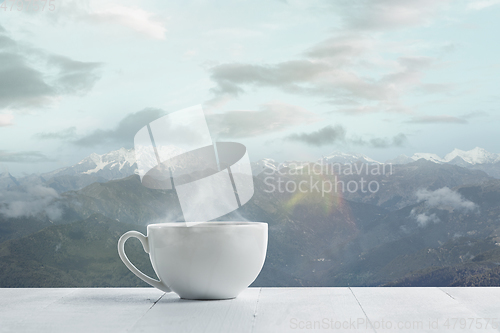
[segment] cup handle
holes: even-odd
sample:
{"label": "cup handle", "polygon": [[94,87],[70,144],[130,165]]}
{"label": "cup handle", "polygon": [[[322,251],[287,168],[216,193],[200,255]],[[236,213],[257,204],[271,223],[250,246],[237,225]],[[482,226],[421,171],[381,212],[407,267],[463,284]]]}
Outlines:
{"label": "cup handle", "polygon": [[132,237],[138,238],[142,245],[145,252],[149,254],[150,251],[148,238],[141,233],[136,231],[128,231],[119,238],[118,245],[118,252],[121,259],[128,269],[138,277],[145,282],[158,289],[165,292],[171,292],[171,289],[161,281],[153,279],[143,273],[139,270],[133,265],[125,254],[124,245],[127,240]]}

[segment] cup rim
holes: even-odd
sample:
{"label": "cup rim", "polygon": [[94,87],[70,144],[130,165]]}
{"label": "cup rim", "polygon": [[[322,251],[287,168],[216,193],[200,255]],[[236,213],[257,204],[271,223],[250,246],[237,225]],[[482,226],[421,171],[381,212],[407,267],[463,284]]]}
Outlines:
{"label": "cup rim", "polygon": [[205,221],[203,222],[168,222],[151,224],[147,225],[147,228],[157,229],[162,228],[195,228],[218,227],[237,227],[239,228],[243,227],[262,226],[266,226],[269,224],[265,222],[241,221]]}

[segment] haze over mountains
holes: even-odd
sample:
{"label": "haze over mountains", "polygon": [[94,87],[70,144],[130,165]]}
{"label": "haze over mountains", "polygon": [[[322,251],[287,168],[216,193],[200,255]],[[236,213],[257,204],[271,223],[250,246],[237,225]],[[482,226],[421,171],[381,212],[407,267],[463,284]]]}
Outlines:
{"label": "haze over mountains", "polygon": [[[6,172],[0,174],[0,189],[12,188],[21,185],[43,184],[53,188],[60,193],[71,190],[77,190],[96,182],[105,182],[110,180],[119,179],[135,174],[137,167],[134,150],[122,148],[102,155],[92,154],[73,166],[66,167],[38,175],[34,174],[25,177],[17,178]],[[443,158],[431,153],[416,153],[410,157],[403,155],[383,162],[387,164],[399,165],[411,163],[423,159],[438,164],[447,164],[460,166],[465,168],[484,171],[489,175],[496,178],[500,178],[500,154],[491,153],[481,148],[477,147],[468,151],[455,149]],[[352,164],[358,162],[377,165],[382,163],[362,154],[336,151],[324,156],[316,161],[287,161],[279,163],[269,158],[252,163],[252,170],[255,176],[262,172],[267,168],[275,170],[286,167],[290,164],[317,163],[329,164],[329,163]]]}
{"label": "haze over mountains", "polygon": [[54,188],[60,193],[71,190],[77,190],[96,182],[105,182],[110,180],[123,178],[132,175],[136,172],[137,166],[135,160],[135,154],[133,149],[129,149],[121,148],[121,149],[100,155],[94,153],[74,165],[38,175],[34,174],[17,179],[8,173],[4,173],[0,174],[0,188],[11,188],[18,185],[24,185],[31,186],[37,184],[42,184]]}
{"label": "haze over mountains", "polygon": [[[253,163],[255,194],[245,206],[219,219],[262,221],[269,222],[269,248],[265,266],[254,286],[418,285],[500,285],[500,182],[476,166],[496,166],[498,157],[478,148],[467,152],[455,150],[444,158],[421,154],[414,155],[408,163],[401,162],[380,173],[381,163],[362,155],[336,152],[317,161],[280,163],[267,159]],[[144,226],[150,223],[184,220],[175,191],[152,190],[142,186],[135,170],[133,151],[122,149],[103,155],[92,155],[73,166],[41,175],[33,175],[18,179],[3,173],[0,183],[5,185],[0,194],[0,287],[59,286],[127,286],[144,285],[123,267],[116,253],[116,241],[123,231],[134,229],[144,231]],[[279,190],[280,184],[301,184],[339,184],[338,189],[322,194],[311,186],[304,192],[297,188],[293,191]],[[359,184],[379,184],[378,191],[350,191],[342,186],[348,184]],[[137,244],[132,243],[127,251],[137,260],[147,257]],[[325,171],[335,163],[338,167],[333,174]],[[455,163],[458,157],[469,164],[464,167]],[[323,168],[321,173],[312,172],[315,165]]]}
{"label": "haze over mountains", "polygon": [[468,151],[456,149],[449,153],[443,158],[440,157],[435,154],[423,153],[417,153],[410,157],[405,155],[401,155],[394,159],[386,161],[386,163],[401,164],[410,163],[419,159],[425,159],[438,164],[448,164],[455,165],[471,169],[481,170],[493,177],[500,178],[500,154],[491,153],[482,148],[477,147]]}

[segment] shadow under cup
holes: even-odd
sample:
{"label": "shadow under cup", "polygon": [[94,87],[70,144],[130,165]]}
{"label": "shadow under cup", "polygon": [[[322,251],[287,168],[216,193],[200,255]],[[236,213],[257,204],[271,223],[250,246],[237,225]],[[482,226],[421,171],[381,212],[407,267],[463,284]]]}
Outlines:
{"label": "shadow under cup", "polygon": [[[190,299],[226,299],[235,297],[255,280],[262,268],[266,257],[268,237],[268,223],[256,222],[205,222],[201,223],[172,223],[152,224],[147,227],[147,237],[136,231],[127,232],[119,239],[118,248],[121,259],[131,271],[146,282],[163,291],[175,291],[181,298]],[[131,237],[137,237],[143,245],[145,251],[150,254],[151,263],[160,281],[154,280],[140,272],[130,263],[123,250],[124,242]]]}

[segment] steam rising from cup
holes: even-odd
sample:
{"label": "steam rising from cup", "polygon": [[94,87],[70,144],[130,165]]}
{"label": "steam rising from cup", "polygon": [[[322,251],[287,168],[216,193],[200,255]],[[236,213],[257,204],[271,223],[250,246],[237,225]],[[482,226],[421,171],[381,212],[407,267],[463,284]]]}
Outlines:
{"label": "steam rising from cup", "polygon": [[245,145],[234,142],[221,142],[213,143],[210,134],[201,105],[188,108],[174,112],[157,119],[139,130],[134,138],[135,151],[139,174],[142,185],[154,189],[175,190],[178,196],[183,215],[186,222],[200,222],[212,220],[231,212],[248,202],[253,195],[254,189],[252,173],[249,159]]}

